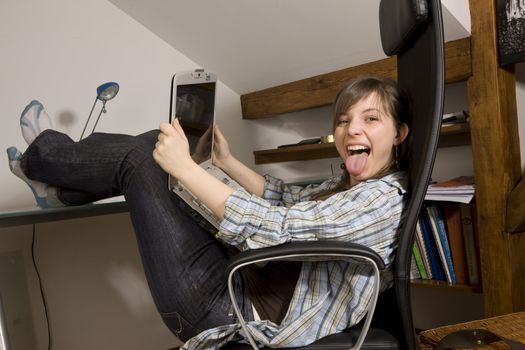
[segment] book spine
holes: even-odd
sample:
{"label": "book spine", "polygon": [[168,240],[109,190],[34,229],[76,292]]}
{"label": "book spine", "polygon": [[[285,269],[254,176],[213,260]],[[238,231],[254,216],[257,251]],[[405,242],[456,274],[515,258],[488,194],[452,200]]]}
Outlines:
{"label": "book spine", "polygon": [[418,247],[416,243],[414,243],[413,248],[413,258],[418,271],[419,271],[419,277],[422,279],[428,279],[428,277],[424,267],[421,255]]}
{"label": "book spine", "polygon": [[427,212],[424,205],[420,213],[420,221],[425,243],[429,257],[429,261],[430,261],[433,279],[438,280],[444,280],[446,279],[444,271],[439,259],[437,247],[432,231],[429,220]]}
{"label": "book spine", "polygon": [[412,280],[417,279],[421,279],[421,275],[419,269],[419,268],[417,265],[416,258],[414,254],[415,253],[413,253],[411,261],[410,278]]}
{"label": "book spine", "polygon": [[459,284],[466,284],[469,282],[465,247],[462,229],[461,216],[460,207],[458,203],[450,203],[445,204],[442,208],[443,218],[446,225],[446,231],[448,235],[448,239],[450,246],[451,255],[457,282]]}
{"label": "book spine", "polygon": [[449,283],[450,282],[453,284],[457,284],[457,282],[449,244],[444,222],[438,207],[435,203],[430,206],[432,213],[433,220],[434,219],[439,236],[440,242],[442,246],[443,252],[445,259],[446,269],[447,267],[450,277]]}
{"label": "book spine", "polygon": [[472,223],[474,238],[475,250],[474,250],[476,258],[477,264],[478,281],[478,285],[482,285],[481,259],[480,256],[479,235],[478,226],[477,216],[478,218],[477,212],[476,197],[474,197],[470,204]]}
{"label": "book spine", "polygon": [[478,270],[479,271],[477,254],[476,251],[476,246],[473,227],[471,209],[469,205],[464,203],[460,204],[460,208],[462,227],[463,236],[465,245],[465,254],[467,265],[469,281],[469,284],[474,285],[479,285],[480,282]]}
{"label": "book spine", "polygon": [[422,232],[420,220],[416,223],[416,234],[415,241],[418,247],[425,270],[426,271],[427,279],[433,279],[433,277],[428,252],[424,241],[423,232]]}
{"label": "book spine", "polygon": [[425,205],[425,209],[429,218],[430,225],[432,234],[436,243],[438,255],[442,266],[445,273],[446,280],[450,283],[452,283],[452,279],[445,255],[444,248],[440,238],[440,236],[431,205]]}

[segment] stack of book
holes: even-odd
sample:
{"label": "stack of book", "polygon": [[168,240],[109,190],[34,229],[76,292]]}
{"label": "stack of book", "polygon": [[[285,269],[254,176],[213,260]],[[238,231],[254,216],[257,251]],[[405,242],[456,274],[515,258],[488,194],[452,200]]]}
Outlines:
{"label": "stack of book", "polygon": [[464,203],[467,204],[471,202],[475,193],[474,178],[470,176],[463,176],[446,181],[429,185],[425,198],[428,201],[444,201]]}
{"label": "stack of book", "polygon": [[475,212],[474,184],[472,177],[461,177],[452,180],[436,184],[430,185],[416,228],[415,242],[413,248],[413,258],[412,279],[430,279],[446,281],[452,284],[459,284],[480,285],[479,257]]}
{"label": "stack of book", "polygon": [[469,115],[468,111],[459,111],[451,113],[444,114],[442,118],[442,127],[445,127],[450,126],[456,124],[468,123],[469,121]]}

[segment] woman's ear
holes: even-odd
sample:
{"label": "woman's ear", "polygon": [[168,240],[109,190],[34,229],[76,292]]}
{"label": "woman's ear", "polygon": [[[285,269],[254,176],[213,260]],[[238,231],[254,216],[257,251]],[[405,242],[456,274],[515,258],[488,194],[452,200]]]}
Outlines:
{"label": "woman's ear", "polygon": [[397,133],[395,140],[395,144],[396,146],[401,144],[406,138],[408,134],[409,130],[409,128],[407,124],[406,123],[402,123],[398,128]]}

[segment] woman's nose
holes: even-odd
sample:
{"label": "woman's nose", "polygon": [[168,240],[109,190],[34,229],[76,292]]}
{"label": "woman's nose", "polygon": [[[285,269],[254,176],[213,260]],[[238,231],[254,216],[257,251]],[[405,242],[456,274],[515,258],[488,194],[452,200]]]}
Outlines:
{"label": "woman's nose", "polygon": [[362,125],[356,120],[352,120],[348,123],[347,128],[347,133],[350,135],[357,135],[361,134],[362,130]]}

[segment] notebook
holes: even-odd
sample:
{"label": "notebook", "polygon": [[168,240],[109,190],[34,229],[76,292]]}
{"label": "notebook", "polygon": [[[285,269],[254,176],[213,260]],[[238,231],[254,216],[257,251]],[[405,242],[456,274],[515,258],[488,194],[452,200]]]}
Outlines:
{"label": "notebook", "polygon": [[[170,123],[175,118],[179,118],[180,123],[189,141],[190,153],[196,162],[210,174],[222,182],[235,189],[241,186],[220,169],[212,164],[211,156],[213,151],[213,128],[215,121],[215,104],[217,79],[215,74],[206,71],[201,68],[196,70],[178,73],[173,76],[171,84],[170,113]],[[174,178],[169,175],[168,182],[168,187],[213,226],[218,229],[220,224],[220,219],[185,187]]]}

